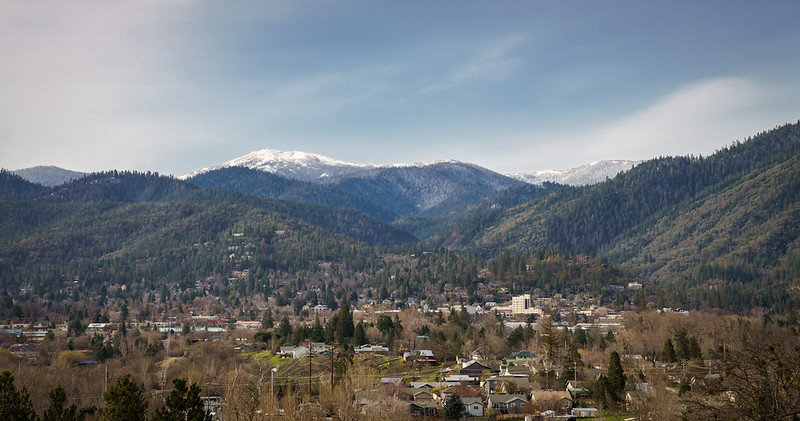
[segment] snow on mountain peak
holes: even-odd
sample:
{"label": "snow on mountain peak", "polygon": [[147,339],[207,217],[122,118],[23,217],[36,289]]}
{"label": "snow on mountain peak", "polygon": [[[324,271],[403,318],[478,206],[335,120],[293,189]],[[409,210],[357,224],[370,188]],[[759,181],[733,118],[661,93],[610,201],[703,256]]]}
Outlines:
{"label": "snow on mountain peak", "polygon": [[529,183],[539,185],[545,182],[552,182],[556,183],[576,186],[596,184],[606,180],[608,178],[612,178],[621,172],[626,172],[642,161],[614,160],[608,160],[606,161],[597,161],[567,170],[548,170],[536,171],[532,173],[522,173],[508,174],[509,177]]}
{"label": "snow on mountain peak", "polygon": [[180,179],[187,179],[203,173],[223,168],[236,167],[244,167],[272,173],[294,179],[317,182],[334,182],[342,178],[360,176],[379,169],[396,168],[423,167],[445,163],[459,163],[454,160],[443,160],[402,164],[360,164],[343,161],[316,154],[299,151],[289,151],[285,152],[269,149],[262,149],[220,164],[201,168],[192,172],[179,176]]}

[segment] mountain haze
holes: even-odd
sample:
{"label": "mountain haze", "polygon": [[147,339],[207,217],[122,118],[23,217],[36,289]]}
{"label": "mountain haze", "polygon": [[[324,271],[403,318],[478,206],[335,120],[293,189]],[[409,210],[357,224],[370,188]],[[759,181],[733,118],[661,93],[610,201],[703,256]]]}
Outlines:
{"label": "mountain haze", "polygon": [[73,171],[53,166],[37,166],[28,168],[11,171],[12,173],[16,174],[29,181],[35,183],[48,187],[60,185],[87,175],[87,173]]}

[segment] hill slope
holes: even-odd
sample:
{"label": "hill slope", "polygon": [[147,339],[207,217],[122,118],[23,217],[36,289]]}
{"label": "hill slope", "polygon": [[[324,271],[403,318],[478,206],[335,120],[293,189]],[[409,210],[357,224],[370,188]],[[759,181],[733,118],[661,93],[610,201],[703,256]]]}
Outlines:
{"label": "hill slope", "polygon": [[57,186],[82,177],[88,173],[73,171],[53,166],[37,166],[13,171],[12,172],[33,183],[40,184],[47,187]]}
{"label": "hill slope", "polygon": [[[0,201],[2,207],[0,237],[0,291],[18,291],[21,285],[29,285],[38,292],[62,290],[63,273],[80,273],[83,291],[106,285],[128,285],[139,299],[169,282],[178,282],[181,289],[193,288],[196,281],[214,275],[226,285],[229,274],[246,270],[259,279],[304,271],[323,272],[319,265],[330,261],[350,267],[360,267],[379,258],[372,248],[282,215],[252,206],[220,202],[123,203],[119,202],[54,204],[11,201]],[[268,283],[254,285],[252,276],[245,287],[251,292],[269,287]]]}
{"label": "hill slope", "polygon": [[[291,194],[301,201],[343,207],[351,207],[388,222],[391,214],[401,218],[419,214],[431,216],[446,213],[473,203],[498,191],[525,183],[475,165],[453,161],[441,161],[424,163],[375,165],[371,164],[355,164],[332,159],[319,155],[301,152],[282,152],[264,149],[218,165],[202,168],[179,177],[188,180],[195,180],[198,184],[275,197],[281,194]],[[330,189],[316,188],[283,182],[281,187],[277,188],[276,180],[238,171],[228,171],[236,167],[240,167],[274,174],[291,180],[311,182]],[[237,181],[234,176],[244,177]],[[260,181],[267,186],[259,186]]]}
{"label": "hill slope", "polygon": [[389,245],[415,241],[414,236],[378,220],[350,209],[340,209],[317,205],[260,197],[236,192],[213,189],[204,189],[188,182],[168,177],[160,176],[156,173],[109,172],[95,173],[63,185],[41,191],[27,198],[40,203],[87,203],[110,202],[138,203],[197,202],[217,202],[243,204],[283,214],[366,243]]}
{"label": "hill slope", "polygon": [[330,185],[323,185],[290,179],[269,172],[243,167],[228,167],[201,173],[186,180],[192,183],[205,188],[215,188],[235,191],[252,195],[341,208],[351,208],[386,222],[391,222],[396,218],[396,214],[360,196],[342,190]]}
{"label": "hill slope", "polygon": [[[788,240],[773,241],[780,232],[794,233],[797,203],[795,178],[798,167],[795,162],[800,151],[800,124],[789,124],[721,150],[709,157],[660,158],[643,163],[617,178],[594,186],[564,189],[544,198],[530,202],[504,212],[494,224],[475,235],[471,247],[487,255],[495,255],[505,248],[522,252],[548,246],[577,253],[606,254],[630,265],[646,263],[645,269],[659,279],[674,277],[690,277],[693,266],[723,261],[734,261],[744,257],[761,262],[768,268],[778,266],[796,245]],[[712,254],[687,253],[685,247],[713,234],[719,230],[719,240],[738,246],[719,249]],[[737,222],[725,230],[713,222],[722,214]],[[461,235],[458,231],[442,234],[443,243],[448,244],[458,240]],[[683,252],[692,258],[676,264],[674,258]],[[727,204],[724,212],[711,210],[721,206]],[[755,253],[742,253],[752,249]]]}

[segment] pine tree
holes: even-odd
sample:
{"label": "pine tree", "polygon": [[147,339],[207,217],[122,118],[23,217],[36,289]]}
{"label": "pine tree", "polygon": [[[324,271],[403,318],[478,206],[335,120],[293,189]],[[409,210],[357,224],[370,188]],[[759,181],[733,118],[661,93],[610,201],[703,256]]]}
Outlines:
{"label": "pine tree", "polygon": [[460,396],[454,393],[448,396],[443,405],[443,409],[444,417],[448,419],[458,419],[462,417],[465,410],[465,406]]}
{"label": "pine tree", "polygon": [[607,385],[608,391],[616,401],[620,401],[622,397],[622,392],[624,392],[625,388],[626,379],[622,368],[619,354],[615,351],[611,351],[607,375],[608,382]]}
{"label": "pine tree", "polygon": [[14,378],[10,371],[6,370],[0,376],[0,419],[12,421],[35,421],[37,417],[30,398],[28,390],[24,387],[18,391],[14,385]]}
{"label": "pine tree", "polygon": [[354,336],[354,345],[357,346],[363,345],[367,343],[366,338],[365,330],[363,322],[359,322],[355,327]]}
{"label": "pine tree", "polygon": [[205,412],[203,403],[200,397],[200,387],[195,382],[188,388],[186,379],[177,378],[173,380],[173,388],[166,400],[164,407],[158,409],[154,415],[153,421],[205,421],[210,420],[210,415]]}
{"label": "pine tree", "polygon": [[320,320],[317,314],[314,325],[312,327],[312,333],[311,335],[313,340],[317,342],[325,342],[325,331],[321,324]]}
{"label": "pine tree", "polygon": [[59,385],[58,387],[50,391],[50,406],[45,411],[40,421],[76,421],[83,418],[79,418],[77,408],[74,404],[67,408],[64,408],[64,403],[66,402],[67,398],[65,389]]}
{"label": "pine tree", "polygon": [[338,322],[336,327],[335,336],[336,342],[343,345],[349,342],[349,341],[353,336],[355,328],[352,315],[348,303],[344,303],[338,313]]}
{"label": "pine tree", "polygon": [[136,381],[132,378],[130,374],[127,374],[122,377],[102,395],[106,403],[105,415],[105,419],[109,421],[137,421],[145,419],[148,403],[141,388]]}
{"label": "pine tree", "polygon": [[668,337],[664,344],[662,351],[661,357],[662,361],[672,363],[676,361],[676,353],[672,341]]}

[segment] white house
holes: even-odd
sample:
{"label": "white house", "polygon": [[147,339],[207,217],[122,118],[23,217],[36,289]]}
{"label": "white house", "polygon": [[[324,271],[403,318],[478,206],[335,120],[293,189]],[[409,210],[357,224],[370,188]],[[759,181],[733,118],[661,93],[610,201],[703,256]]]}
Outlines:
{"label": "white house", "polygon": [[482,417],[484,412],[484,405],[480,397],[467,397],[461,399],[465,407],[465,411],[469,416],[478,417]]}

